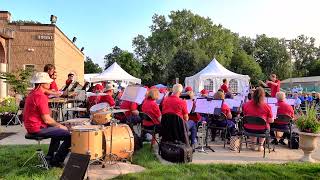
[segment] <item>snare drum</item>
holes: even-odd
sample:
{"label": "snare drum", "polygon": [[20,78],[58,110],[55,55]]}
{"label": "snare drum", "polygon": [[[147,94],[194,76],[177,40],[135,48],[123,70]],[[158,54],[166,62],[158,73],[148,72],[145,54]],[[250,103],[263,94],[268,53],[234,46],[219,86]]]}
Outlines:
{"label": "snare drum", "polygon": [[75,126],[72,128],[71,139],[71,152],[81,154],[87,154],[91,156],[90,160],[91,159],[97,159],[102,158],[103,154],[102,145],[102,131],[100,127],[101,126],[85,125],[83,126]]}
{"label": "snare drum", "polygon": [[[104,136],[105,140],[106,152],[106,159],[110,159],[110,154],[112,154],[115,158],[111,160],[119,160],[132,158],[131,157],[134,151],[134,137],[132,132],[129,126],[125,124],[122,124],[120,125],[107,126],[103,131]],[[112,138],[112,147],[111,144],[111,136]],[[112,129],[112,137],[111,134],[111,127]]]}
{"label": "snare drum", "polygon": [[77,118],[75,119],[70,119],[64,122],[62,122],[60,123],[64,125],[69,129],[70,129],[75,126],[88,125],[90,121],[90,119],[88,118]]}
{"label": "snare drum", "polygon": [[99,112],[106,112],[109,108],[110,107],[108,103],[100,103],[91,107],[90,110],[91,115],[90,117],[93,123],[99,125],[103,125],[109,122],[112,118],[111,114],[99,114]]}

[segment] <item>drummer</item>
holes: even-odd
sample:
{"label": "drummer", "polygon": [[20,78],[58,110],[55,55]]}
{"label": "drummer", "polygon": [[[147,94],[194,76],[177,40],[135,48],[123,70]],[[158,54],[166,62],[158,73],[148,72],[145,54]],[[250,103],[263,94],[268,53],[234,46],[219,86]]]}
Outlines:
{"label": "drummer", "polygon": [[[37,136],[42,137],[51,138],[51,140],[48,152],[46,159],[48,160],[50,165],[56,167],[61,167],[63,162],[69,151],[71,144],[71,138],[70,133],[67,128],[54,120],[50,115],[50,110],[48,106],[48,98],[44,93],[49,90],[50,84],[53,81],[46,72],[37,72],[33,77],[31,81],[35,86],[35,87],[29,94],[26,99],[25,106],[23,114],[24,125],[28,133]],[[60,145],[60,141],[64,142]]]}
{"label": "drummer", "polygon": [[115,105],[115,102],[113,98],[114,92],[114,88],[111,84],[107,84],[105,87],[105,91],[106,95],[102,96],[101,97],[100,102],[98,103],[102,103],[105,102],[109,104],[111,108],[112,107],[116,106]]}

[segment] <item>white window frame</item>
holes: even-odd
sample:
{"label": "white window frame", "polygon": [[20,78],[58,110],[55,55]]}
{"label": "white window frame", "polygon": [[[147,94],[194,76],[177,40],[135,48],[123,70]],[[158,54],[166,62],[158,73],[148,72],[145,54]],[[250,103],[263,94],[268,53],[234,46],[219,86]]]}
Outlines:
{"label": "white window frame", "polygon": [[34,71],[35,69],[35,64],[24,64],[23,67],[24,70],[26,70],[27,66],[33,66]]}
{"label": "white window frame", "polygon": [[[239,88],[239,84],[238,80],[234,79],[230,79],[229,84],[229,88],[232,93],[237,93],[239,89],[238,86]],[[235,83],[232,83],[233,80]]]}

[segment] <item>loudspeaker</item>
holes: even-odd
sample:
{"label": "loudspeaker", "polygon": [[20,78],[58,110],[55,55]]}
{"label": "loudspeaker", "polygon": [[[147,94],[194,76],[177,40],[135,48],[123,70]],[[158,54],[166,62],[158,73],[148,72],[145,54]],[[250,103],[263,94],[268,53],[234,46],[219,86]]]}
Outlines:
{"label": "loudspeaker", "polygon": [[62,175],[60,178],[60,180],[83,180],[85,176],[89,163],[90,159],[90,155],[79,154],[75,153],[71,153],[71,154],[67,163],[65,167]]}

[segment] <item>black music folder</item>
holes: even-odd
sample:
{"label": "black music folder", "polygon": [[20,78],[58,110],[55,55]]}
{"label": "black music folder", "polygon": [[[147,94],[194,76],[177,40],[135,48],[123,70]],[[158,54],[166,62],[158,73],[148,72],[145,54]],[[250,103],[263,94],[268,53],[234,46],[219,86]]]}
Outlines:
{"label": "black music folder", "polygon": [[71,154],[67,163],[65,167],[62,175],[60,178],[60,180],[83,180],[85,176],[89,163],[90,159],[90,155],[79,154],[75,153],[71,153]]}

